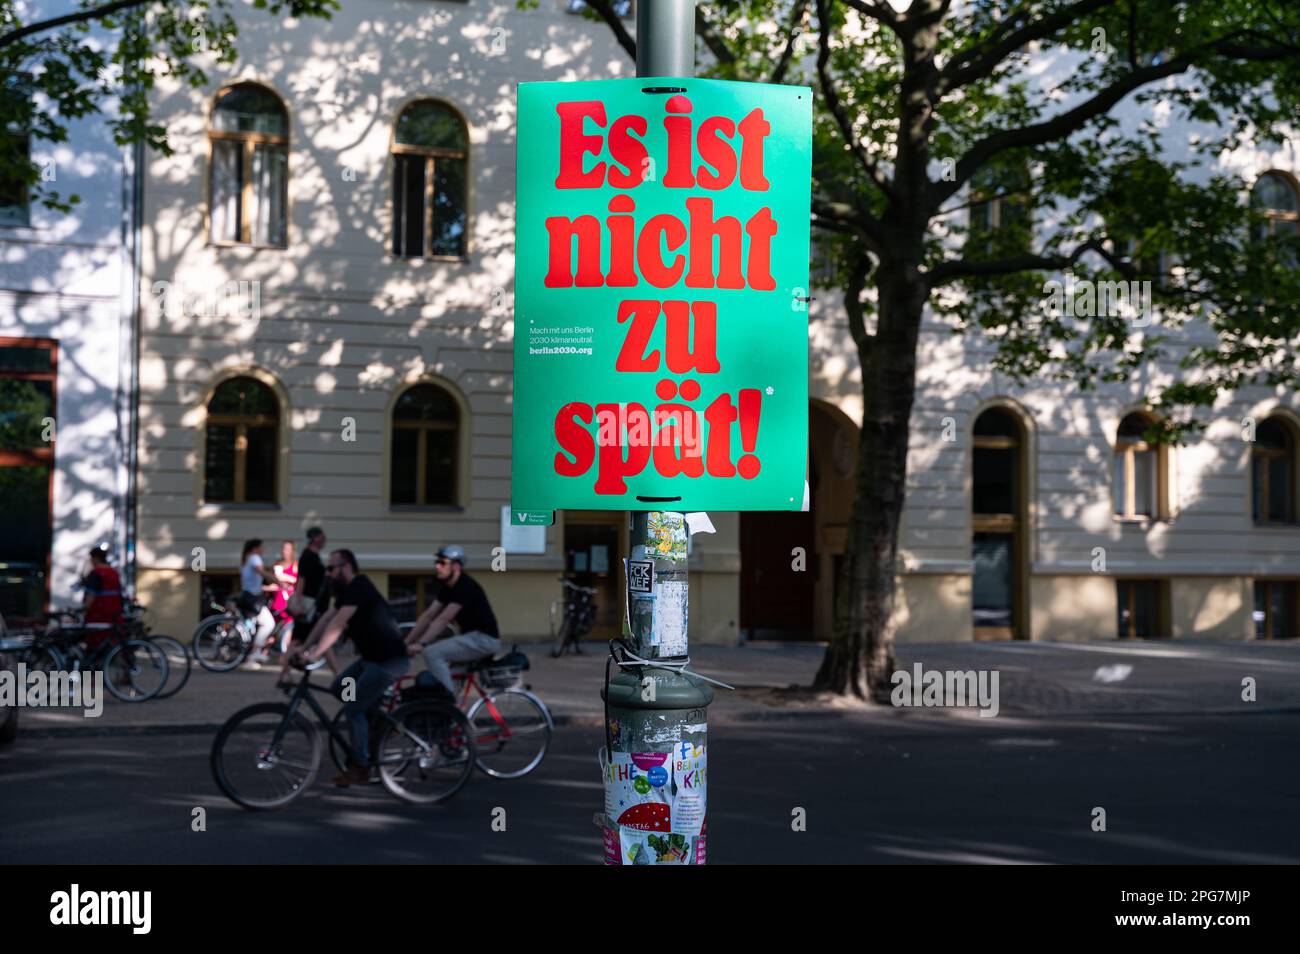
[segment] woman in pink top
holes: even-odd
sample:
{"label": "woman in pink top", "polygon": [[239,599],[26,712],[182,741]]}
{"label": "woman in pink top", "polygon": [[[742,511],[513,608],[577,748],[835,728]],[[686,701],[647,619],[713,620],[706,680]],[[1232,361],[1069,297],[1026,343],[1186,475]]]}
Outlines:
{"label": "woman in pink top", "polygon": [[271,568],[281,587],[274,594],[269,603],[270,609],[277,619],[284,619],[288,617],[287,604],[297,578],[298,572],[294,542],[283,541],[280,560]]}

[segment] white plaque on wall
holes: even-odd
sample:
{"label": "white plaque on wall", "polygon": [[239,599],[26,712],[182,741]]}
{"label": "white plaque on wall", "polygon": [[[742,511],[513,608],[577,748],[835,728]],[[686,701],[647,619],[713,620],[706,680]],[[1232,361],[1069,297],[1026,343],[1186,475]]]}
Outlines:
{"label": "white plaque on wall", "polygon": [[507,556],[514,554],[544,554],[546,542],[546,526],[512,526],[511,521],[510,506],[506,504],[501,506],[501,524],[500,537],[501,545]]}

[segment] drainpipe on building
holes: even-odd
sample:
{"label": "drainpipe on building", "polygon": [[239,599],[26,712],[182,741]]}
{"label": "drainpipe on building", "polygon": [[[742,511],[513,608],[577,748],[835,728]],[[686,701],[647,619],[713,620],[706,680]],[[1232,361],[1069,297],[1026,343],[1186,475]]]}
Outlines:
{"label": "drainpipe on building", "polygon": [[[688,572],[685,546],[690,532],[683,514],[632,512],[626,572],[626,620],[623,640],[611,643],[611,660],[620,670],[604,687],[606,743],[601,755],[607,798],[603,821],[606,864],[659,863],[644,832],[656,831],[654,844],[663,845],[672,837],[685,852],[685,864],[705,863],[705,767],[706,710],[714,695],[710,686],[687,670]],[[645,0],[637,5],[636,65],[638,77],[690,77],[695,71],[694,0]],[[624,811],[618,800],[619,788],[631,786],[642,796],[655,790],[666,803],[642,803]]]}
{"label": "drainpipe on building", "polygon": [[[139,415],[139,387],[142,257],[141,240],[143,217],[145,145],[137,141],[132,148],[132,165],[129,189],[131,278],[130,310],[124,323],[130,328],[129,343],[129,392],[126,397],[128,438],[126,452],[126,482],[124,506],[124,525],[121,567],[125,586],[132,595],[137,595],[137,572],[136,545]],[[127,17],[125,29],[144,30],[146,26],[143,12]]]}

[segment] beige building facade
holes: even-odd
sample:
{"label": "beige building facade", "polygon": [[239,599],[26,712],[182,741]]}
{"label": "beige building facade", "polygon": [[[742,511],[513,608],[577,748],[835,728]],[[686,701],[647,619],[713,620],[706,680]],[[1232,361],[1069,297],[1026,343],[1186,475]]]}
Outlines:
{"label": "beige building facade", "polygon": [[[562,575],[576,572],[600,588],[598,634],[614,633],[621,614],[620,559],[626,548],[626,513],[559,513],[538,547],[505,546],[501,514],[510,497],[515,84],[630,76],[631,66],[604,26],[571,15],[566,0],[545,0],[533,11],[500,2],[345,3],[329,22],[288,23],[241,11],[240,64],[210,69],[207,90],[158,86],[155,108],[176,153],[149,156],[144,190],[137,581],[158,627],[183,636],[201,616],[204,588],[228,585],[246,538],[265,539],[268,564],[283,540],[301,541],[305,528],[319,524],[405,612],[427,599],[434,550],[460,542],[496,608],[506,639],[544,636]],[[1294,635],[1300,540],[1295,518],[1300,398],[1250,391],[1223,402],[1206,434],[1171,451],[1147,448],[1133,432],[1141,385],[1077,394],[1054,386],[1019,390],[989,374],[988,347],[935,320],[924,329],[902,545],[900,620],[903,641],[1098,640],[1130,636],[1254,639],[1262,592],[1265,635]],[[849,515],[861,404],[854,353],[832,292],[822,290],[810,318],[810,513],[711,515],[718,532],[694,537],[691,556],[691,638],[703,642],[827,637]],[[1275,458],[1270,504],[1257,513],[1259,460]],[[1295,164],[1290,153],[1242,159],[1289,176]]]}

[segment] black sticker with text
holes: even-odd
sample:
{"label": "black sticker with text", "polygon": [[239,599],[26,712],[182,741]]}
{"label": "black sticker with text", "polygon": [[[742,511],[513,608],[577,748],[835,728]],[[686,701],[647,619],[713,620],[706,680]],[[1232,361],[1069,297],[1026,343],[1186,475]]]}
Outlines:
{"label": "black sticker with text", "polygon": [[653,584],[653,562],[629,561],[629,589],[633,592],[647,593],[651,592]]}

